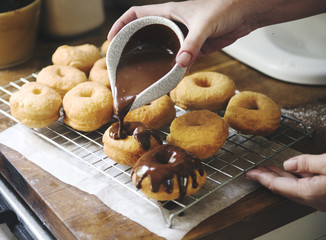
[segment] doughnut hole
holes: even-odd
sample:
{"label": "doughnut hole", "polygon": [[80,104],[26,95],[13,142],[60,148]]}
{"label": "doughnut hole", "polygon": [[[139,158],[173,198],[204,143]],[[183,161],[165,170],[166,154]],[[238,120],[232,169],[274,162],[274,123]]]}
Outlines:
{"label": "doughnut hole", "polygon": [[156,152],[153,156],[153,160],[158,163],[161,164],[163,164],[164,165],[169,163],[170,161],[170,159],[172,159],[167,152]]}
{"label": "doughnut hole", "polygon": [[82,98],[91,98],[93,95],[93,90],[91,89],[87,89],[87,90],[80,92],[79,96]]}
{"label": "doughnut hole", "polygon": [[188,124],[189,127],[199,127],[203,124],[200,123],[198,119],[191,119]]}
{"label": "doughnut hole", "polygon": [[211,81],[210,81],[207,79],[195,79],[195,84],[200,87],[204,88],[208,88],[211,87]]}
{"label": "doughnut hole", "polygon": [[34,88],[36,89],[32,89],[34,90],[32,91],[34,95],[40,95],[42,92],[42,90],[38,88]]}
{"label": "doughnut hole", "polygon": [[257,101],[253,100],[249,102],[247,106],[248,109],[253,110],[259,110],[259,107]]}
{"label": "doughnut hole", "polygon": [[64,75],[61,70],[62,69],[58,68],[56,70],[56,74],[60,77],[64,77]]}

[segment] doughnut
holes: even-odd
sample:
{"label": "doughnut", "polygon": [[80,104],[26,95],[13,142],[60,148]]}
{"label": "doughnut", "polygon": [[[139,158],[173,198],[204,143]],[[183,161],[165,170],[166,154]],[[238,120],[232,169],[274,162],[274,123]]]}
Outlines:
{"label": "doughnut", "polygon": [[110,80],[108,74],[106,63],[106,58],[104,57],[96,61],[94,65],[90,71],[89,76],[89,80],[92,81],[98,82],[104,85],[110,89]]}
{"label": "doughnut", "polygon": [[100,49],[102,56],[106,56],[108,48],[110,44],[111,43],[107,40],[103,42]]}
{"label": "doughnut", "polygon": [[171,123],[176,116],[176,112],[173,101],[171,99],[167,94],[161,97],[148,104],[129,112],[124,119],[127,121],[136,121],[141,122],[147,126],[154,129],[159,129]]}
{"label": "doughnut", "polygon": [[62,102],[62,98],[56,91],[49,87],[40,83],[35,82],[31,82],[23,85],[20,90],[14,93],[10,98],[10,108],[12,116],[18,120],[24,125],[30,128],[41,128],[46,127],[57,120],[60,116],[59,111],[61,107]]}
{"label": "doughnut", "polygon": [[118,163],[125,165],[132,166],[145,152],[162,143],[161,138],[155,130],[151,129],[139,122],[124,122],[123,126],[124,126],[125,135],[122,139],[118,137],[119,125],[118,121],[111,125],[105,132],[102,138],[104,149],[105,154],[111,159]]}
{"label": "doughnut", "polygon": [[87,81],[79,84],[66,93],[63,99],[64,119],[64,123],[68,125],[77,130],[87,132],[95,130],[99,128],[108,122],[111,118],[113,114],[113,100],[111,92],[103,85],[99,83]]}
{"label": "doughnut", "polygon": [[132,168],[132,180],[135,186],[143,192],[146,197],[160,201],[164,201],[176,199],[181,199],[189,195],[196,193],[206,181],[206,173],[204,170],[200,160],[182,148],[168,144],[164,144],[156,147],[143,155],[139,159]]}
{"label": "doughnut", "polygon": [[281,115],[281,111],[277,104],[270,98],[263,94],[255,92],[249,91],[244,91],[237,94],[231,98],[229,102],[225,112],[224,119],[228,124],[232,128],[243,134],[260,135],[262,136],[270,134],[278,128],[280,121]]}
{"label": "doughnut", "polygon": [[61,96],[63,98],[66,93],[67,92],[79,83],[87,81],[87,78],[85,73],[75,68],[70,66],[60,65],[51,65],[42,69],[38,74],[36,80],[38,82],[46,85],[57,91]]}
{"label": "doughnut", "polygon": [[221,110],[225,108],[229,99],[234,95],[235,91],[235,85],[233,81],[229,77],[219,73],[206,71],[207,72],[198,72],[187,76],[182,79],[175,89],[170,92],[170,96],[176,105],[186,110],[194,110],[207,109],[213,111]]}
{"label": "doughnut", "polygon": [[88,74],[90,70],[96,61],[101,58],[100,50],[95,46],[90,44],[84,44],[82,45],[75,46],[63,45],[61,46],[56,49],[52,56],[52,61],[54,65],[66,65],[74,67]]}
{"label": "doughnut", "polygon": [[200,159],[204,159],[209,157],[215,154],[221,147],[224,143],[228,135],[228,127],[224,120],[215,113],[205,109],[203,110],[197,110],[190,112],[184,114],[173,120],[170,126],[170,132],[166,139],[168,143],[178,146],[188,151]]}

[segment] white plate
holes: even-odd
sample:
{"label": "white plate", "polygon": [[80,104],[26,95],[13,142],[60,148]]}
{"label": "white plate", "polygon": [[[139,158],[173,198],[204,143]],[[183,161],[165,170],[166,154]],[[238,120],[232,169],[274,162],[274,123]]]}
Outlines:
{"label": "white plate", "polygon": [[326,85],[326,14],[321,14],[315,16],[286,23],[278,24],[258,29],[246,36],[238,40],[231,45],[223,49],[226,53],[259,71],[277,79],[289,82],[313,85]]}

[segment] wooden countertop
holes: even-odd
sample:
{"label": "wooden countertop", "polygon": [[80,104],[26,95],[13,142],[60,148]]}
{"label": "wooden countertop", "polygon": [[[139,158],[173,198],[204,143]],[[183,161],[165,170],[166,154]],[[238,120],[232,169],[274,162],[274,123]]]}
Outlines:
{"label": "wooden countertop", "polygon": [[[0,156],[0,172],[16,190],[26,202],[58,239],[158,239],[160,238],[141,226],[106,207],[100,200],[60,181],[26,159],[18,153],[1,145],[0,150],[6,157]],[[305,153],[319,153],[326,152],[326,129],[324,121],[326,114],[326,86],[309,86],[297,85],[278,81],[256,71],[221,52],[216,52],[197,61],[189,71],[193,72],[203,70],[212,70],[221,72],[231,77],[239,90],[250,90],[263,93],[274,99],[283,109],[286,113],[299,119],[316,129],[316,133],[313,139],[306,139],[293,146],[295,150]],[[263,188],[259,188],[234,204],[205,220],[186,235],[184,239],[251,239],[299,218],[313,212],[311,208],[294,203]],[[87,34],[69,39],[56,39],[39,36],[35,54],[30,60],[16,67],[0,71],[0,86],[38,71],[51,63],[51,56],[57,47],[63,44],[77,45],[84,43],[90,43],[99,46],[103,43],[113,21],[122,13],[118,10],[113,8],[107,11],[107,18],[105,24],[99,28]],[[0,118],[0,131],[10,127],[10,122],[4,118]],[[37,184],[30,184],[36,174],[39,180]],[[82,200],[86,194],[88,201]]]}

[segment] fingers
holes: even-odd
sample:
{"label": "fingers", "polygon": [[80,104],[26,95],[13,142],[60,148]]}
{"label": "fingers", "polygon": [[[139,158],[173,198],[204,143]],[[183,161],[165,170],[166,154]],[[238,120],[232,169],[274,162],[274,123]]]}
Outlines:
{"label": "fingers", "polygon": [[246,173],[247,178],[251,180],[257,181],[270,190],[277,194],[281,195],[299,203],[314,207],[319,210],[326,211],[326,175],[315,175],[312,177],[298,178],[293,175],[278,168],[274,167],[257,167],[259,168],[250,171]]}
{"label": "fingers", "polygon": [[299,191],[298,190],[298,179],[293,175],[278,168],[274,167],[268,167],[264,168],[260,167],[258,168],[247,172],[246,177],[251,180],[257,181],[264,186],[275,193],[279,194],[292,199],[297,199]]}
{"label": "fingers", "polygon": [[108,34],[108,40],[111,41],[118,32],[127,24],[132,21],[142,17],[149,16],[160,16],[172,19],[173,21],[173,16],[170,16],[171,10],[173,3],[162,3],[164,4],[159,4],[140,6],[136,6],[132,7],[125,12],[112,26]]}
{"label": "fingers", "polygon": [[117,33],[128,23],[136,19],[137,17],[137,16],[134,10],[132,8],[127,11],[116,21],[115,22],[112,26],[108,34],[107,38],[109,41],[113,41],[112,40]]}
{"label": "fingers", "polygon": [[315,155],[303,154],[305,155],[301,155],[291,158],[284,162],[284,168],[286,171],[290,171],[295,173],[322,174],[326,175],[326,154]]}
{"label": "fingers", "polygon": [[197,31],[194,31],[190,30],[183,43],[176,57],[176,63],[181,66],[183,67],[187,67],[191,66],[198,57],[200,54],[200,50],[204,43],[206,39],[205,35],[200,31],[197,28]]}

